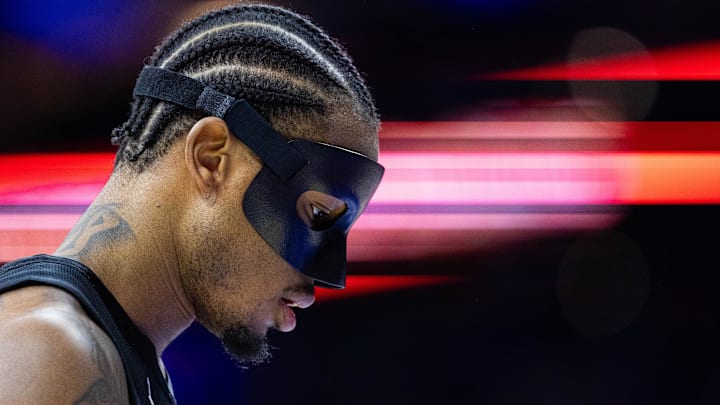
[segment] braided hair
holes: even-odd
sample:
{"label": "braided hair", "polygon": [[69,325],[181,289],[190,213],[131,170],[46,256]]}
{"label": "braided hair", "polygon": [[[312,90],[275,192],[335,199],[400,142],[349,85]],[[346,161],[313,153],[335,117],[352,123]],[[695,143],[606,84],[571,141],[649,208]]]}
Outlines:
{"label": "braided hair", "polygon": [[[279,132],[289,138],[303,138],[318,141],[329,141],[317,138],[328,125],[328,114],[332,109],[349,108],[376,132],[380,124],[373,100],[361,76],[344,50],[324,32],[306,18],[280,7],[260,4],[242,4],[212,11],[187,23],[163,41],[149,60],[148,64],[182,73],[233,97],[246,99]],[[119,146],[115,164],[116,168],[127,166],[140,173],[165,153],[174,141],[188,132],[194,123],[205,115],[201,112],[188,110],[173,104],[137,95],[132,102],[129,119],[112,132],[112,143]]]}

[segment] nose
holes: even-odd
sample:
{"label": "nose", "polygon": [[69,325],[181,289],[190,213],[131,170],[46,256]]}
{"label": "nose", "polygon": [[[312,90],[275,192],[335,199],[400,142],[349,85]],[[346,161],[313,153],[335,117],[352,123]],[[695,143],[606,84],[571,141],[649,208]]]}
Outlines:
{"label": "nose", "polygon": [[303,309],[310,307],[315,301],[314,287],[311,283],[310,285],[306,285],[301,288],[297,288],[287,292],[283,297],[283,301],[290,307],[295,307]]}
{"label": "nose", "polygon": [[304,309],[310,307],[315,302],[315,298],[314,293],[313,294],[307,295],[303,295],[299,300],[295,301],[298,307],[302,309]]}

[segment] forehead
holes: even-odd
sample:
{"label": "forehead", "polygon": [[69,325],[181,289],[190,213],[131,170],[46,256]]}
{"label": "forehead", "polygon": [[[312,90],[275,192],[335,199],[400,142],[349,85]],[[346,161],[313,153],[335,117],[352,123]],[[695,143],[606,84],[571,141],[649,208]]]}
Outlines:
{"label": "forehead", "polygon": [[364,114],[350,108],[343,108],[331,107],[323,113],[315,113],[286,117],[277,117],[273,122],[274,128],[288,139],[301,139],[333,145],[359,153],[377,162],[379,149],[378,132],[378,123],[373,119],[369,118]]}
{"label": "forehead", "polygon": [[364,120],[355,120],[333,119],[330,123],[328,142],[347,149],[355,151],[362,154],[375,161],[378,161],[379,143],[377,129],[375,125]]}
{"label": "forehead", "polygon": [[325,133],[320,141],[354,151],[366,156],[372,160],[377,161],[379,147],[377,125],[374,121],[369,119],[361,113],[348,109],[334,109],[327,115],[327,123],[324,131]]}

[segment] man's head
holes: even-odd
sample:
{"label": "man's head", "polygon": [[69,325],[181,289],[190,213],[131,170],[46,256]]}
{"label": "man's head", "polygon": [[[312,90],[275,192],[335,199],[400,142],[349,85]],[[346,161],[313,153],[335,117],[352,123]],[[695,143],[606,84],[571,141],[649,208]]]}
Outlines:
{"label": "man's head", "polygon": [[[319,28],[303,17],[282,8],[262,5],[240,5],[214,11],[188,22],[162,43],[147,64],[172,70],[193,77],[229,95],[247,100],[282,134],[288,137],[327,142],[344,142],[345,146],[372,158],[377,155],[377,138],[360,135],[367,132],[377,133],[379,121],[372,98],[360,75],[345,52]],[[201,116],[169,103],[147,98],[137,98],[132,104],[130,117],[123,125],[113,131],[113,142],[120,145],[115,165],[142,171],[166,151],[174,140],[184,135]]]}
{"label": "man's head", "polygon": [[[259,362],[267,350],[263,339],[268,328],[290,330],[296,325],[291,306],[304,307],[312,303],[312,279],[299,271],[279,255],[277,246],[272,246],[258,234],[259,225],[250,222],[243,202],[248,194],[262,194],[271,182],[255,180],[265,171],[256,150],[242,142],[244,127],[228,127],[228,122],[196,109],[187,108],[158,98],[139,95],[134,100],[129,120],[113,132],[113,141],[120,145],[116,161],[115,175],[131,180],[151,171],[155,177],[172,178],[182,189],[177,190],[172,226],[183,285],[201,322],[225,341],[227,347],[242,359]],[[149,65],[179,74],[232,98],[244,100],[262,115],[278,133],[289,139],[300,139],[336,145],[376,160],[378,120],[372,99],[360,76],[345,52],[308,20],[281,8],[259,5],[241,5],[211,12],[184,25],[161,45],[149,61]],[[309,189],[298,201],[297,212],[301,217],[305,210],[300,203],[310,198],[326,211],[324,215],[342,215],[336,195]],[[267,206],[267,221],[277,220],[273,215],[272,202],[261,199],[253,207],[253,217],[263,217],[263,208]],[[159,164],[175,151],[175,167],[168,171],[167,164]],[[303,153],[313,155],[317,144],[312,143]],[[312,217],[315,205],[307,205],[308,215]]]}

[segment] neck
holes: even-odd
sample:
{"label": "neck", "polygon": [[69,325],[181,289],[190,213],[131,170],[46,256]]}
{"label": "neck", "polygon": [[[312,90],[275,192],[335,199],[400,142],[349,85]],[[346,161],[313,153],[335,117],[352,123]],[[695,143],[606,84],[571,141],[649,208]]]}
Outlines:
{"label": "neck", "polygon": [[[55,254],[77,260],[93,270],[144,334],[151,340],[159,355],[175,337],[188,327],[194,318],[194,311],[181,282],[172,228],[164,218],[172,217],[172,205],[162,206],[160,196],[147,193],[135,193],[111,178],[108,184],[78,222]],[[129,195],[145,197],[128,205],[126,197]]]}

